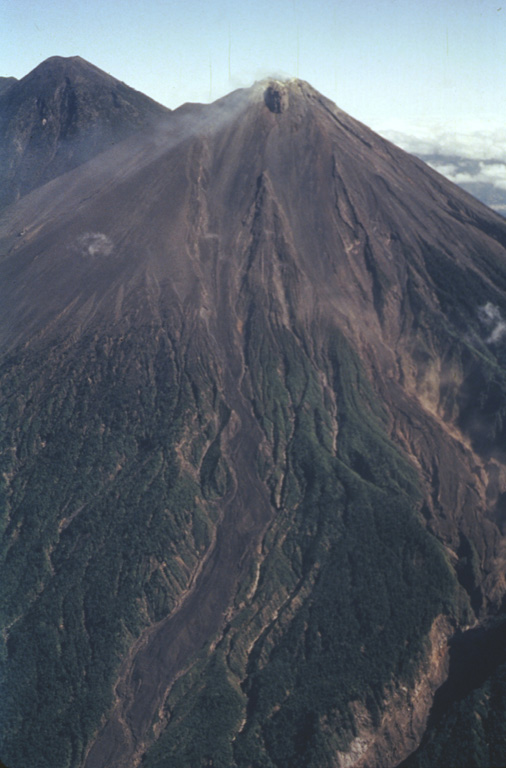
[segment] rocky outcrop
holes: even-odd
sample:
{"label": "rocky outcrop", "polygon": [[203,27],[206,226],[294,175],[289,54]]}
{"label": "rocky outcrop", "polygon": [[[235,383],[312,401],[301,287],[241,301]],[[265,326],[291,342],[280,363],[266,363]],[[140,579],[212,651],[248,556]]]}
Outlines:
{"label": "rocky outcrop", "polygon": [[265,104],[272,113],[279,114],[287,109],[289,102],[288,89],[281,83],[270,85],[265,89],[264,96]]}

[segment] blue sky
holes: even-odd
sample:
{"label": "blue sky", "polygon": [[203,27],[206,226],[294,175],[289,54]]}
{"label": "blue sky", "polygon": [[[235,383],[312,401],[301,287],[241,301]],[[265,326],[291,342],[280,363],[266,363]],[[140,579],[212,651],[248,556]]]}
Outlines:
{"label": "blue sky", "polygon": [[78,55],[172,108],[185,101],[209,101],[270,74],[297,76],[308,81],[352,115],[377,130],[408,131],[419,126],[457,133],[470,130],[470,126],[506,127],[506,1],[472,0],[280,0],[236,3],[231,0],[168,0],[0,0],[0,75],[21,77],[50,55]]}

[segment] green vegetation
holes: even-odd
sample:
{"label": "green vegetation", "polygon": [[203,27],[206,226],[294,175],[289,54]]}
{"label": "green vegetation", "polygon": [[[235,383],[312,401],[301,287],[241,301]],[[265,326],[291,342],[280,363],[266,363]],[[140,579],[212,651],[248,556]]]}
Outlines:
{"label": "green vegetation", "polygon": [[[1,451],[3,485],[0,614],[1,638],[0,661],[2,712],[0,754],[12,767],[33,765],[61,768],[80,765],[85,746],[112,701],[112,689],[120,659],[131,642],[146,624],[168,614],[210,541],[212,519],[196,478],[180,469],[175,446],[184,451],[189,428],[199,435],[190,449],[197,455],[216,443],[225,416],[212,374],[193,363],[191,345],[184,360],[160,328],[143,328],[119,338],[92,337],[80,340],[78,347],[59,348],[26,358],[12,358],[3,366]],[[222,485],[214,476],[215,469],[223,472],[223,461],[202,470],[215,495]]]}
{"label": "green vegetation", "polygon": [[[385,435],[383,411],[374,397],[358,361],[343,338],[335,333],[324,359],[338,415],[337,455],[335,450],[329,393],[325,393],[309,356],[290,333],[281,329],[275,338],[256,316],[248,335],[248,356],[255,410],[272,450],[270,459],[262,458],[261,472],[274,491],[281,489],[277,514],[264,540],[256,590],[246,599],[257,572],[252,568],[251,583],[242,587],[238,603],[242,607],[206,664],[205,658],[174,687],[168,702],[166,728],[142,764],[148,768],[222,766],[245,768],[331,767],[336,749],[346,749],[356,728],[348,705],[360,701],[378,719],[385,691],[393,680],[413,681],[434,618],[440,613],[456,614],[458,588],[441,548],[424,529],[417,514],[419,499],[414,470]],[[224,715],[210,743],[208,736],[209,696],[216,686]]]}
{"label": "green vegetation", "polygon": [[[211,659],[203,676],[200,669],[192,671],[188,676],[186,695],[180,699],[171,714],[171,727],[167,730],[162,739],[153,746],[143,764],[147,768],[156,768],[160,766],[169,766],[173,768],[188,768],[188,766],[213,766],[213,768],[230,768],[233,764],[233,751],[230,735],[238,729],[244,706],[244,695],[229,674],[222,653],[216,653]],[[176,690],[176,699],[180,696],[180,692]]]}
{"label": "green vegetation", "polygon": [[[328,764],[337,745],[345,750],[354,727],[349,711],[349,702],[363,702],[373,716],[378,715],[385,688],[394,679],[412,680],[425,639],[435,615],[454,610],[455,583],[439,546],[424,532],[416,513],[417,495],[414,471],[387,439],[382,428],[382,414],[349,346],[337,334],[327,351],[340,420],[336,456],[326,448],[330,439],[319,439],[313,414],[321,408],[322,396],[311,378],[298,409],[288,459],[300,490],[300,501],[294,513],[295,517],[282,546],[283,554],[300,549],[299,595],[304,593],[303,583],[312,576],[314,583],[310,598],[302,599],[297,611],[288,610],[284,632],[268,631],[260,637],[249,660],[244,689],[248,696],[247,725],[236,740],[236,760],[238,766],[320,766]],[[264,564],[280,555],[274,550]]]}
{"label": "green vegetation", "polygon": [[[326,768],[337,750],[346,750],[357,729],[350,705],[364,705],[375,723],[392,681],[414,681],[433,620],[441,613],[458,617],[464,599],[442,549],[422,525],[416,472],[387,436],[387,418],[352,348],[336,330],[329,333],[323,349],[310,348],[283,326],[273,329],[260,312],[251,309],[245,333],[246,377],[244,387],[264,436],[262,450],[251,460],[270,491],[273,515],[259,554],[235,599],[236,612],[222,635],[173,686],[159,728],[162,734],[144,758],[145,768],[199,768],[211,765],[226,768]],[[0,754],[10,764],[76,768],[110,705],[120,659],[144,627],[167,616],[210,543],[221,499],[232,488],[223,441],[232,411],[220,388],[220,376],[194,339],[176,345],[160,327],[149,327],[116,338],[92,337],[39,355],[12,357],[4,366],[0,462],[2,475],[2,567],[0,668],[3,706]],[[490,414],[494,440],[503,439],[502,375],[497,359],[483,345],[479,352],[462,341],[451,359],[471,376],[475,353],[485,360],[478,401],[464,388],[456,407],[463,425],[474,413]],[[476,555],[470,542],[463,541],[460,579],[471,593],[476,587]],[[420,359],[434,352],[420,340]]]}

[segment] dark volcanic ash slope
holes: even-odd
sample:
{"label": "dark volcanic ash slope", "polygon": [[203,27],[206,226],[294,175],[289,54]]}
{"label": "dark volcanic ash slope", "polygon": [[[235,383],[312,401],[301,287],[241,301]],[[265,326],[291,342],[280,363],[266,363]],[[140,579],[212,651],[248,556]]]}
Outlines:
{"label": "dark volcanic ash slope", "polygon": [[17,82],[17,79],[13,77],[0,77],[0,94],[2,94],[3,93],[15,83]]}
{"label": "dark volcanic ash slope", "polygon": [[7,205],[37,187],[90,159],[136,131],[168,115],[171,111],[124,84],[79,57],[65,58],[56,56],[48,59],[19,81],[14,78],[2,78],[0,82],[0,176],[2,183],[0,194],[0,207]]}
{"label": "dark volcanic ash slope", "polygon": [[434,172],[357,123],[303,82],[260,83],[207,107],[183,108],[143,139],[135,136],[4,210],[0,232],[0,329],[3,348],[3,572],[9,575],[2,597],[2,678],[6,702],[0,754],[14,768],[37,762],[45,766],[276,766],[392,766],[417,749],[436,689],[448,673],[448,639],[459,627],[500,613],[504,595],[504,491],[506,223]]}

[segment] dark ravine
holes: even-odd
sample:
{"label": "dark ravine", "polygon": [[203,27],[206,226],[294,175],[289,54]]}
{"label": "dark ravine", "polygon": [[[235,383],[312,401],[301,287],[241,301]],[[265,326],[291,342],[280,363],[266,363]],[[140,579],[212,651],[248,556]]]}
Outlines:
{"label": "dark ravine", "polygon": [[[426,735],[416,751],[400,764],[398,768],[413,768],[425,765],[427,760],[434,760],[434,742],[437,748],[438,740],[444,744],[445,739],[444,726],[453,712],[475,696],[479,699],[481,689],[485,690],[488,683],[500,674],[506,662],[506,629],[504,621],[489,621],[480,626],[456,633],[450,644],[448,677],[435,694],[427,724]],[[498,732],[495,736],[499,743],[502,738]],[[493,758],[488,758],[489,764],[496,764]],[[493,737],[490,741],[490,747],[495,746]],[[468,755],[467,760],[476,760],[472,755]]]}
{"label": "dark ravine", "polygon": [[[0,216],[1,465],[1,565],[7,577],[0,599],[0,673],[6,702],[0,754],[11,768],[136,768],[252,768],[386,768],[397,765],[461,764],[456,730],[481,710],[490,735],[506,712],[503,690],[504,535],[506,387],[506,221],[338,109],[305,82],[268,80],[208,105],[187,105],[156,122],[150,105],[122,88],[123,115],[136,116],[127,133],[113,130],[114,146],[76,164],[48,165],[43,145],[34,148],[42,175],[15,191]],[[18,83],[4,84],[0,101],[16,92],[17,108],[6,116],[15,140],[17,117],[32,103],[28,84],[58,96],[63,71],[67,104],[98,88],[118,96],[119,83],[81,60],[49,61]],[[493,648],[494,660],[461,688],[466,649]],[[501,741],[467,726],[480,767],[501,754]],[[55,147],[60,147],[68,114],[53,109]],[[492,690],[498,704],[494,715],[485,707]],[[86,120],[75,125],[77,141],[86,135]]]}
{"label": "dark ravine", "polygon": [[505,635],[506,629],[503,623],[498,626],[480,626],[458,634],[454,637],[450,646],[450,662],[448,678],[438,690],[434,700],[428,724],[429,728],[437,723],[454,702],[461,700],[474,690],[480,688],[499,666],[506,662]]}

